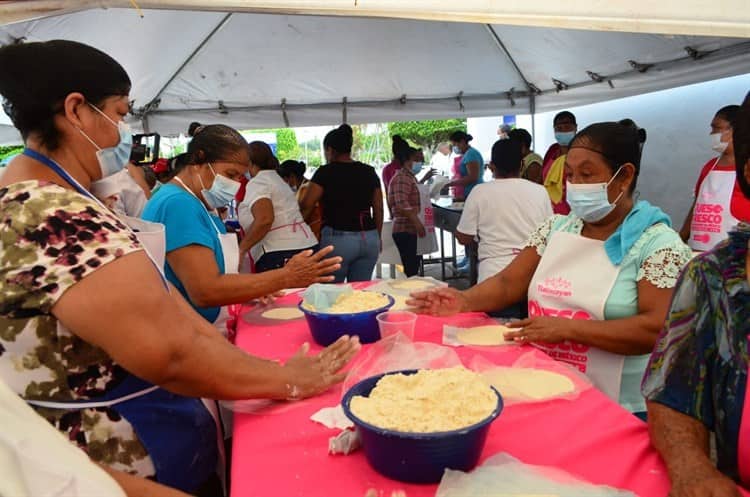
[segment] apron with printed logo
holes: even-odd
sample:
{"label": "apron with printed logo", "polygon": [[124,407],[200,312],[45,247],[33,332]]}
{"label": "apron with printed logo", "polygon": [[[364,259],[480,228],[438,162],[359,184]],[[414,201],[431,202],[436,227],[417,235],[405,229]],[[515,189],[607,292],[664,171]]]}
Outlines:
{"label": "apron with printed logo", "polygon": [[[59,402],[26,400],[31,405],[44,408],[65,410],[111,408],[128,421],[148,453],[156,470],[157,482],[189,492],[194,491],[215,471],[222,447],[218,443],[218,418],[213,416],[200,400],[174,394],[129,374],[119,385],[102,396],[84,401]],[[136,229],[143,230],[140,236],[135,232],[160,275],[168,292],[169,288],[163,275],[164,245],[164,227],[158,223],[129,219]],[[36,151],[25,149],[24,154],[46,165],[83,195],[107,208],[54,161]],[[57,321],[58,335],[73,334]]]}
{"label": "apron with printed logo", "polygon": [[720,171],[715,169],[720,158],[716,158],[710,171],[701,184],[695,204],[691,226],[689,245],[694,251],[702,251],[711,250],[718,243],[726,238],[729,231],[740,222],[731,213],[731,201],[736,179],[736,171]]}
{"label": "apron with printed logo", "polygon": [[[604,249],[604,242],[556,230],[551,235],[543,256],[532,278],[528,293],[528,317],[544,316],[574,319],[603,320],[606,301],[611,292],[620,269],[610,261]],[[612,399],[618,401],[624,361],[624,356],[612,353],[587,345],[567,341],[557,344],[534,344],[555,359],[572,364],[591,379],[592,383]]]}

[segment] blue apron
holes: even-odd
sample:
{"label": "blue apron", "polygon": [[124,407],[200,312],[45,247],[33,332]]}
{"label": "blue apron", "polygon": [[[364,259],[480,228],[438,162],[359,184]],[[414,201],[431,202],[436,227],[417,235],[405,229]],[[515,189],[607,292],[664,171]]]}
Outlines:
{"label": "blue apron", "polygon": [[[217,424],[201,400],[173,394],[133,375],[129,374],[119,385],[102,396],[79,402],[52,403],[63,409],[75,409],[77,404],[115,402],[109,408],[115,410],[130,423],[151,458],[155,468],[157,482],[188,492],[193,492],[215,472],[219,456],[217,441]],[[35,151],[26,148],[23,153],[49,167],[83,195],[97,200],[53,160]],[[34,402],[29,404],[45,407],[46,402]],[[116,400],[128,396],[132,398],[120,402]],[[159,273],[167,289],[169,289],[164,277]]]}

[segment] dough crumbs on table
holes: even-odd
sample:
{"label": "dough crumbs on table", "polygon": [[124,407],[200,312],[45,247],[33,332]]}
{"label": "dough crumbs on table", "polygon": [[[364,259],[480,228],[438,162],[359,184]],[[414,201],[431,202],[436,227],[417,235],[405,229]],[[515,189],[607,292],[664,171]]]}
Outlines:
{"label": "dough crumbs on table", "polygon": [[497,407],[498,399],[496,395],[479,374],[459,366],[454,368],[427,370],[421,370],[412,375],[396,374],[389,374],[380,379],[368,397],[358,396],[353,397],[350,404],[351,411],[360,419],[377,427],[404,432],[421,433],[442,432],[462,429],[486,419]]}

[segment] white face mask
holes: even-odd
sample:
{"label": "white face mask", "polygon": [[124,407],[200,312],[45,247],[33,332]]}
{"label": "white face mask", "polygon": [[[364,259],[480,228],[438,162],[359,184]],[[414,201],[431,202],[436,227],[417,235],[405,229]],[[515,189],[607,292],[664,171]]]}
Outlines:
{"label": "white face mask", "polygon": [[608,196],[608,187],[619,173],[622,168],[619,168],[609,182],[603,183],[581,184],[574,184],[567,181],[566,198],[573,214],[586,222],[598,222],[604,218],[613,211],[624,192],[619,193],[621,194],[610,204]]}
{"label": "white face mask", "polygon": [[114,147],[102,148],[97,144],[82,130],[78,127],[78,131],[97,149],[96,156],[100,166],[101,173],[103,178],[113,175],[123,169],[129,161],[132,149],[132,135],[129,125],[123,121],[116,123],[112,119],[99,109],[90,103],[89,106],[103,116],[114,126],[118,128],[120,139],[118,144]]}
{"label": "white face mask", "polygon": [[712,150],[718,153],[723,154],[728,147],[728,143],[721,140],[724,133],[720,132],[718,133],[714,133],[710,135],[711,141],[712,142],[711,146]]}
{"label": "white face mask", "polygon": [[239,182],[217,174],[209,162],[209,167],[214,175],[214,179],[210,188],[206,189],[199,173],[198,177],[202,188],[201,192],[206,202],[211,209],[215,209],[229,205],[234,199],[241,186]]}

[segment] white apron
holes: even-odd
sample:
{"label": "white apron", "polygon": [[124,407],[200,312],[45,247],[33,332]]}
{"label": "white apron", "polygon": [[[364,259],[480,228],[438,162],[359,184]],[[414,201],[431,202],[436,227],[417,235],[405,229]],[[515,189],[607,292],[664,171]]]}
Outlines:
{"label": "white apron", "polygon": [[141,219],[128,216],[120,215],[120,219],[126,223],[134,232],[140,243],[142,244],[148,255],[163,275],[164,269],[166,250],[165,227],[163,224],[146,221]]}
{"label": "white apron", "polygon": [[438,245],[435,231],[434,218],[434,213],[430,195],[431,185],[417,184],[420,200],[420,209],[418,217],[424,226],[426,231],[426,237],[417,237],[417,255],[423,255],[430,254],[438,250]]}
{"label": "white apron", "polygon": [[[552,233],[539,265],[531,281],[528,293],[528,313],[530,318],[538,316],[563,317],[571,319],[604,319],[604,308],[620,269],[610,261],[604,249],[604,242],[560,231]],[[615,401],[619,400],[620,386],[624,362],[624,356],[582,344],[567,341],[557,344],[534,344],[555,359],[572,364],[589,377],[594,385]]]}
{"label": "white apron", "polygon": [[691,231],[689,245],[694,251],[702,251],[711,250],[718,243],[726,238],[729,231],[741,221],[731,215],[731,200],[736,180],[736,171],[719,171],[715,170],[719,160],[717,157],[711,169],[700,186],[696,200],[691,225]]}

